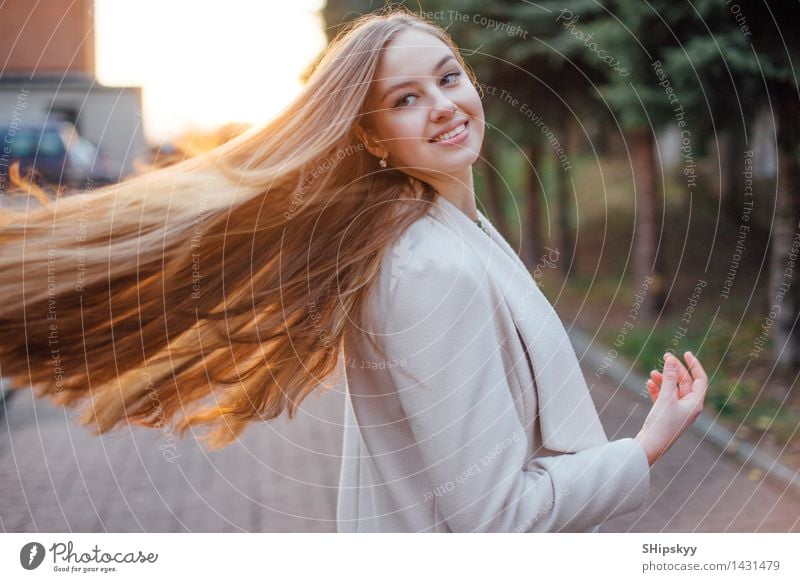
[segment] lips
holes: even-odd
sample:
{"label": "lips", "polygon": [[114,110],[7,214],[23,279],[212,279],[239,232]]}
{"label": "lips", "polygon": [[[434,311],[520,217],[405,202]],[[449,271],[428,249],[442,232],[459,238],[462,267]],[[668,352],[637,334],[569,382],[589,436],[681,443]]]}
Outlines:
{"label": "lips", "polygon": [[[466,131],[468,120],[463,120],[452,124],[440,132],[435,136],[428,141],[432,143],[439,141],[443,141],[442,136],[452,133],[455,129],[458,133],[458,128],[462,128],[460,132]],[[459,134],[454,132],[451,136],[449,134],[447,139],[454,137]]]}

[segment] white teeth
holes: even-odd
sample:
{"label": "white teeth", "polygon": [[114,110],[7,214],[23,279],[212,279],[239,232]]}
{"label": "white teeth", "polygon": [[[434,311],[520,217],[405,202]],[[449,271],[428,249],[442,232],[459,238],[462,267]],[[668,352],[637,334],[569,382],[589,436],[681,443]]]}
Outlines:
{"label": "white teeth", "polygon": [[462,124],[450,131],[439,136],[431,141],[437,141],[446,140],[451,138],[459,134],[465,130],[465,123]]}

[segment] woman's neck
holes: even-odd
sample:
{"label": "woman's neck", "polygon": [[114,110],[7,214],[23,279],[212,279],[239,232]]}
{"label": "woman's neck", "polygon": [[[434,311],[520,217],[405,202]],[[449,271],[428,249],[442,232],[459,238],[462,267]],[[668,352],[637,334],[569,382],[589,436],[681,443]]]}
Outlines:
{"label": "woman's neck", "polygon": [[473,221],[478,219],[477,209],[472,170],[470,165],[461,175],[455,176],[451,176],[438,180],[432,180],[431,184],[437,191],[442,196],[459,209]]}

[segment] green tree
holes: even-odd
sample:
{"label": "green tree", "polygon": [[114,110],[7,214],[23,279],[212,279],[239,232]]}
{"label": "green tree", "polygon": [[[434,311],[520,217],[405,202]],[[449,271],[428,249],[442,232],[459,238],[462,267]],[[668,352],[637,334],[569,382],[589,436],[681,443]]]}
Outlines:
{"label": "green tree", "polygon": [[[782,367],[800,369],[800,334],[796,325],[800,300],[800,287],[786,268],[794,239],[798,234],[800,184],[798,180],[798,143],[800,139],[800,105],[797,76],[792,65],[800,60],[800,42],[792,28],[800,19],[800,6],[796,3],[780,3],[772,7],[763,1],[743,0],[722,3],[711,0],[698,0],[691,4],[672,8],[671,18],[680,22],[683,43],[663,51],[663,61],[697,134],[707,134],[727,142],[726,158],[720,165],[726,177],[721,198],[727,213],[740,223],[748,205],[772,205],[766,215],[774,216],[770,234],[768,281],[761,299],[768,313],[778,304],[773,325],[773,359]],[[742,174],[743,162],[747,151],[752,149],[754,119],[758,110],[767,107],[774,117],[778,163],[774,197],[770,200],[766,191],[756,197],[745,194]]]}

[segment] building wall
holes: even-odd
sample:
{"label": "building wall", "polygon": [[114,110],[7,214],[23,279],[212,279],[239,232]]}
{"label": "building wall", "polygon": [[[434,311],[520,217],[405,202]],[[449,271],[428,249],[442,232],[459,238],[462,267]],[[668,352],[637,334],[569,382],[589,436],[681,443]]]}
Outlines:
{"label": "building wall", "polygon": [[141,89],[137,87],[108,87],[87,83],[74,83],[60,86],[49,83],[25,83],[13,84],[7,82],[0,84],[0,125],[8,124],[13,121],[21,126],[41,121],[57,112],[64,110],[76,113],[76,118],[67,117],[75,123],[78,132],[123,166],[125,173],[133,171],[135,158],[146,162],[149,155],[144,137],[141,116]]}
{"label": "building wall", "polygon": [[94,78],[95,72],[93,0],[8,0],[2,4],[2,16],[0,20],[0,52],[6,61],[4,73],[62,74],[66,72],[84,74]]}
{"label": "building wall", "polygon": [[0,125],[9,124],[15,116],[21,124],[37,122],[58,112],[75,124],[79,133],[121,164],[126,174],[134,169],[134,159],[148,156],[141,120],[142,100],[141,87],[108,87],[98,84],[95,78],[94,27],[94,0],[7,0],[2,4],[0,19],[0,53],[6,61],[5,69],[0,77]]}

